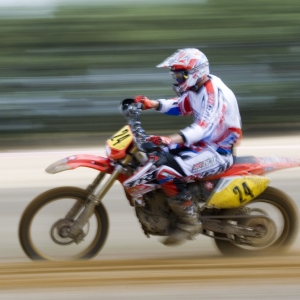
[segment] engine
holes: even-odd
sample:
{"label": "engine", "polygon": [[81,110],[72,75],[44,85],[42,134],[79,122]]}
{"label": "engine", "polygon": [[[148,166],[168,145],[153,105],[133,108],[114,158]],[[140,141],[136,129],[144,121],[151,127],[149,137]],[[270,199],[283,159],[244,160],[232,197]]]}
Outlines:
{"label": "engine", "polygon": [[[177,217],[175,215],[170,209],[168,205],[166,196],[161,189],[159,189],[148,193],[143,196],[144,202],[144,206],[135,206],[136,214],[143,229],[145,234],[149,237],[149,235],[155,235],[164,236],[169,235],[171,231],[175,226],[177,221]],[[218,180],[212,181],[199,181],[186,184],[193,197],[194,204],[199,208],[199,215],[200,211],[201,204],[205,203],[208,198],[212,192],[218,181]]]}

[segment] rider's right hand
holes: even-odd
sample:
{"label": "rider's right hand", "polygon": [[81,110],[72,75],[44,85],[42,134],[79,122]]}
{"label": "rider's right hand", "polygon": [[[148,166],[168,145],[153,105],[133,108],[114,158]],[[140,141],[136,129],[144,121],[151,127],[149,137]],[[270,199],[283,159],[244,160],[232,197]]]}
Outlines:
{"label": "rider's right hand", "polygon": [[145,110],[149,109],[154,108],[154,104],[153,104],[152,100],[148,99],[147,97],[142,95],[139,95],[134,98],[134,99],[136,103],[142,103],[143,105],[143,110]]}

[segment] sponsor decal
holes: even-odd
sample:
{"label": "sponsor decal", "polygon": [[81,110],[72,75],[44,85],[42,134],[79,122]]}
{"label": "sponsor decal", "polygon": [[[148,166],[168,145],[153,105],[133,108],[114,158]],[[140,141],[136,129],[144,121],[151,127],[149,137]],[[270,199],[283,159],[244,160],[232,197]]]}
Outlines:
{"label": "sponsor decal", "polygon": [[215,96],[214,92],[208,92],[208,102],[209,106],[213,106],[215,102],[214,99],[214,94]]}
{"label": "sponsor decal", "polygon": [[224,172],[225,170],[229,168],[230,164],[228,163],[230,162],[226,163],[225,164],[207,171],[203,172],[199,174],[198,174],[200,178],[203,178],[211,176],[217,174]]}
{"label": "sponsor decal", "polygon": [[209,119],[214,107],[215,102],[214,99],[214,93],[210,92],[208,92],[208,96],[207,105],[206,109],[204,113],[203,119]]}
{"label": "sponsor decal", "polygon": [[211,166],[216,164],[216,157],[211,157],[213,158],[210,158],[204,161],[198,163],[194,165],[193,164],[192,172],[195,173],[199,172],[201,169],[210,167]]}
{"label": "sponsor decal", "polygon": [[123,183],[124,186],[129,187],[133,187],[138,185],[143,184],[154,179],[155,179],[155,172],[151,172],[153,173],[148,173],[143,176],[142,177],[138,179],[127,183]]}

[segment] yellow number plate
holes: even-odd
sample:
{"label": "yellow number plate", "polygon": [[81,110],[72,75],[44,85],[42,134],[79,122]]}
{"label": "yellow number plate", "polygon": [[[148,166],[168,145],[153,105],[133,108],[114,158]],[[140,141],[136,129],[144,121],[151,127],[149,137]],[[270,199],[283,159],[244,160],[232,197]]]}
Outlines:
{"label": "yellow number plate", "polygon": [[110,148],[121,151],[122,150],[126,149],[131,143],[133,140],[133,138],[131,130],[129,126],[130,125],[127,125],[123,127],[123,128],[113,135],[111,139],[107,140],[107,144],[108,144]]}
{"label": "yellow number plate", "polygon": [[271,179],[259,176],[236,176],[234,177],[226,177],[222,178],[216,187],[216,189],[210,197],[206,203],[206,207],[214,207],[220,209],[225,209],[236,208],[250,201],[262,193],[267,187]]}

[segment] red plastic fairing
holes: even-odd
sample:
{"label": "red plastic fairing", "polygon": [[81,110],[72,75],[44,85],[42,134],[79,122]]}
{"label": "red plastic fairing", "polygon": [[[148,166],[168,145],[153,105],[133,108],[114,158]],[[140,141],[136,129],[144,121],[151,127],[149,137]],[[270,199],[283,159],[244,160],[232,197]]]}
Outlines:
{"label": "red plastic fairing", "polygon": [[233,166],[224,172],[208,177],[205,177],[205,180],[212,180],[219,179],[223,177],[234,176],[243,176],[251,174],[256,175],[260,175],[264,173],[264,172],[261,165],[259,164],[234,164]]}
{"label": "red plastic fairing", "polygon": [[256,175],[260,175],[282,169],[290,168],[295,167],[300,167],[300,160],[291,158],[283,157],[264,157],[262,158],[251,156],[248,157],[239,157],[235,163],[228,169],[226,171],[209,177],[205,177],[205,180],[212,180],[219,179],[223,177],[242,175],[250,175],[248,174]]}
{"label": "red plastic fairing", "polygon": [[75,155],[64,158],[52,164],[46,168],[46,172],[53,174],[63,171],[67,170],[71,170],[80,167],[86,167],[90,168],[95,169],[101,172],[107,172],[112,168],[111,161],[107,158],[99,156],[92,155],[86,154],[82,154],[78,155]]}

